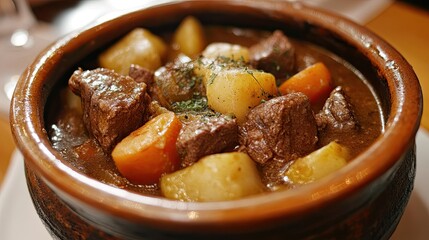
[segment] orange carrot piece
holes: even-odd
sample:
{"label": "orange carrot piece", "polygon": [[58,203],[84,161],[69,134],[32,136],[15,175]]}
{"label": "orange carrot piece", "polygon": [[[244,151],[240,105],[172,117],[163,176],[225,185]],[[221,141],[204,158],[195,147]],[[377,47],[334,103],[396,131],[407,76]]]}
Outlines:
{"label": "orange carrot piece", "polygon": [[305,94],[309,98],[310,102],[314,104],[324,97],[327,97],[332,89],[331,75],[327,67],[323,63],[319,62],[319,63],[314,64],[299,72],[290,78],[280,85],[279,90],[282,95],[293,92],[301,92]]}
{"label": "orange carrot piece", "polygon": [[130,181],[136,184],[152,184],[157,183],[163,174],[173,172],[179,168],[180,159],[176,147],[176,143],[181,127],[181,121],[171,112],[161,114],[147,122],[146,124],[133,132],[119,143],[117,145],[112,152],[112,157],[120,173]]}

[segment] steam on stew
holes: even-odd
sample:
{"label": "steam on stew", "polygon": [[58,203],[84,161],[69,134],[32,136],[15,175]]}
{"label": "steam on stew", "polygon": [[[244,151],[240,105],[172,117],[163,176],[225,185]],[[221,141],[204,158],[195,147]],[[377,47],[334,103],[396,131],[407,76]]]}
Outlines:
{"label": "steam on stew", "polygon": [[155,195],[185,201],[214,201],[235,199],[263,192],[294,188],[317,180],[341,168],[367,147],[382,132],[381,115],[377,100],[359,73],[345,61],[326,51],[307,43],[290,39],[278,30],[273,32],[217,26],[202,27],[197,19],[188,16],[172,34],[165,33],[157,35],[145,29],[136,29],[99,54],[97,68],[84,64],[71,75],[68,86],[59,93],[61,101],[58,115],[49,118],[49,133],[53,145],[73,167],[85,174],[107,184],[143,194]]}

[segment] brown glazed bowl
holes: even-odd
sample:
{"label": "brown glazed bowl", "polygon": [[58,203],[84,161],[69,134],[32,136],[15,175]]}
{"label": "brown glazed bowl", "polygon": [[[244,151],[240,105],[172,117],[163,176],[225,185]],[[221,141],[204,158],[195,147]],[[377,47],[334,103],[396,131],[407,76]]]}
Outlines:
{"label": "brown glazed bowl", "polygon": [[[422,96],[418,80],[412,68],[400,54],[387,43],[365,28],[343,18],[296,3],[281,1],[251,1],[224,0],[220,1],[176,1],[131,12],[61,39],[39,55],[23,74],[16,88],[11,108],[11,123],[16,142],[25,157],[27,182],[35,206],[42,220],[54,238],[61,239],[284,239],[388,239],[397,226],[412,191],[415,172],[415,135],[419,127],[422,108]],[[48,96],[59,82],[68,80],[66,74],[75,68],[76,64],[136,27],[155,29],[175,26],[187,15],[193,15],[206,24],[214,23],[272,30],[281,29],[289,36],[316,44],[344,58],[364,75],[380,98],[385,122],[384,131],[369,148],[358,156],[348,165],[334,174],[319,181],[293,190],[275,192],[233,201],[204,203],[187,203],[139,195],[101,183],[82,174],[65,164],[60,154],[53,149],[46,133],[44,120]]]}

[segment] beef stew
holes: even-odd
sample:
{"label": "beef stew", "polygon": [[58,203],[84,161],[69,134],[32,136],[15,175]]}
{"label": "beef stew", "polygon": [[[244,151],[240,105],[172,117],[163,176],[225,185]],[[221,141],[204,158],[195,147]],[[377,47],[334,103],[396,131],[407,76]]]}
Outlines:
{"label": "beef stew", "polygon": [[[91,70],[78,70],[70,79],[72,89],[82,97],[83,109],[77,104],[80,100],[72,95],[66,88],[58,94],[63,101],[56,117],[49,119],[49,134],[53,145],[71,165],[83,173],[107,184],[143,194],[162,195],[159,181],[146,183],[134,182],[126,178],[112,159],[111,152],[118,142],[147,122],[165,113],[174,112],[181,125],[173,158],[180,158],[179,163],[161,175],[194,165],[206,156],[218,153],[240,152],[249,155],[264,184],[264,191],[298,187],[284,174],[293,162],[334,141],[348,149],[350,161],[373,142],[382,130],[382,120],[378,101],[371,88],[358,72],[344,60],[324,50],[307,43],[289,39],[279,31],[272,33],[254,29],[243,29],[221,26],[206,26],[203,33],[206,46],[221,41],[230,44],[228,50],[238,54],[227,57],[188,57],[180,55],[177,51],[171,51],[171,56],[164,58],[164,66],[154,70],[135,65],[130,68],[129,77],[99,66]],[[321,95],[317,101],[310,101],[308,96],[302,93],[279,94],[277,88],[296,74],[321,61],[329,69],[332,82],[330,97]],[[246,93],[246,97],[252,95],[252,101],[235,114],[224,110],[224,106],[235,102],[221,104],[217,107],[210,103],[213,95],[219,98],[219,88],[213,88],[226,71],[237,75],[237,71],[258,84],[256,93]],[[86,83],[90,80],[100,81],[110,76],[116,76],[110,85],[102,85],[105,91],[98,95],[109,96],[116,92],[111,102],[95,97],[94,89],[83,91],[87,87],[74,88],[73,83]],[[128,92],[138,95],[127,94],[122,103],[118,104],[123,95],[120,79],[135,80]],[[105,114],[97,107],[94,111],[94,106],[104,106],[108,109],[116,109],[115,105],[124,110],[116,112],[113,122],[110,111]],[[165,43],[171,41],[170,33],[159,33]],[[265,52],[274,53],[274,57],[259,58]],[[287,65],[270,65],[270,60],[275,63],[279,60]],[[250,48],[249,55],[240,53],[243,49]],[[283,53],[278,52],[277,43],[282,46]],[[275,85],[274,89],[270,84],[273,79]],[[128,105],[128,109],[123,108],[124,103]],[[261,49],[271,47],[270,51]]]}

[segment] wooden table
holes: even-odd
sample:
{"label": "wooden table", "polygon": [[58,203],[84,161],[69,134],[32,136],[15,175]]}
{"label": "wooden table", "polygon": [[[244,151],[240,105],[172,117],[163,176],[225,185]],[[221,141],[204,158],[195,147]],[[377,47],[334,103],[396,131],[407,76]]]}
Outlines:
{"label": "wooden table", "polygon": [[9,122],[4,118],[0,118],[0,134],[2,141],[0,144],[0,185],[3,179],[7,169],[10,157],[15,146],[13,140],[12,135],[10,131]]}
{"label": "wooden table", "polygon": [[[425,108],[423,113],[422,126],[429,130],[429,65],[429,11],[416,8],[402,2],[395,2],[378,16],[366,25],[372,30],[394,46],[411,64],[414,68],[420,80],[424,93],[427,97],[424,101]],[[0,151],[0,184],[4,176],[12,153],[15,148],[9,126],[8,119],[0,118],[0,134],[1,138]]]}
{"label": "wooden table", "polygon": [[399,51],[409,62],[413,67],[420,81],[424,97],[424,110],[421,124],[424,128],[429,130],[429,45],[429,11],[417,8],[401,2],[396,2],[392,5],[380,15],[368,23],[366,26],[383,38]]}

